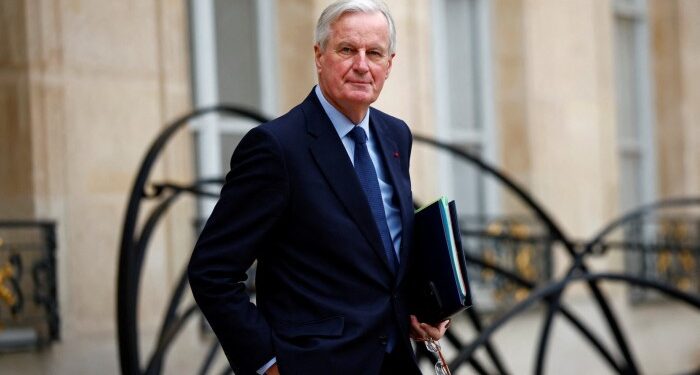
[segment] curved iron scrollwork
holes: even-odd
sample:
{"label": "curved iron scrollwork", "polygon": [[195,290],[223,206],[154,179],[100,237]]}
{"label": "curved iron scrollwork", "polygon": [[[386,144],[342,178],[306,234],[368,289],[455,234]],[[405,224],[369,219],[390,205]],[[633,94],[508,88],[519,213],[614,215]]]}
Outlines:
{"label": "curved iron scrollwork", "polygon": [[[117,286],[117,320],[120,362],[123,374],[143,374],[139,352],[139,344],[137,315],[138,295],[143,261],[151,235],[158,221],[182,192],[186,190],[176,189],[167,190],[172,193],[166,198],[150,213],[149,217],[141,228],[137,228],[142,199],[163,192],[167,189],[156,190],[150,194],[147,191],[147,182],[156,161],[169,140],[190,121],[207,114],[218,114],[240,116],[264,123],[266,118],[254,111],[242,107],[221,105],[196,110],[175,120],[164,129],[150,146],[141,164],[133,184],[122,229]],[[165,351],[164,346],[158,345],[153,357],[160,359]],[[171,305],[179,303],[179,299],[171,299]],[[151,372],[158,370],[159,366],[153,365]],[[197,189],[199,184],[190,188]],[[156,364],[161,362],[157,359]]]}
{"label": "curved iron scrollwork", "polygon": [[22,275],[22,265],[20,256],[17,254],[12,254],[9,259],[9,262],[0,267],[0,300],[9,306],[12,315],[14,316],[20,311],[21,311],[24,304],[24,297],[19,285]]}
{"label": "curved iron scrollwork", "polygon": [[0,221],[0,352],[10,352],[20,350],[29,350],[43,347],[60,338],[56,283],[56,260],[55,223],[46,221]]}
{"label": "curved iron scrollwork", "polygon": [[[543,373],[553,318],[559,314],[586,340],[613,372],[621,374],[636,374],[640,372],[637,362],[632,355],[628,341],[608,300],[600,288],[599,282],[621,282],[655,291],[700,310],[700,296],[690,291],[636,275],[617,273],[591,273],[586,263],[586,258],[603,255],[610,249],[632,250],[633,246],[624,246],[608,239],[611,233],[633,221],[664,208],[700,204],[700,197],[664,201],[639,208],[612,222],[587,242],[577,242],[570,239],[553,218],[534,197],[506,174],[477,157],[458,148],[425,136],[414,135],[415,142],[449,153],[453,157],[468,163],[492,178],[514,195],[531,211],[542,230],[536,236],[522,223],[492,222],[490,226],[476,230],[468,225],[463,226],[463,238],[485,238],[491,241],[519,241],[520,246],[511,250],[513,262],[505,265],[487,252],[467,252],[467,260],[472,266],[506,281],[517,296],[505,312],[487,325],[476,308],[465,310],[465,320],[474,327],[477,336],[467,343],[456,334],[454,325],[447,332],[445,340],[458,353],[448,364],[453,371],[466,364],[479,374],[497,373],[504,374],[511,373],[490,338],[509,321],[537,302],[545,305],[545,318],[539,336],[533,373]],[[209,113],[242,117],[264,123],[266,118],[253,111],[234,106],[221,105],[194,111],[178,119],[166,127],[149,148],[136,176],[129,199],[122,232],[119,262],[117,300],[117,318],[120,362],[123,374],[160,374],[168,350],[186,322],[199,314],[196,305],[184,303],[188,285],[184,268],[170,297],[153,352],[147,360],[142,361],[139,354],[140,339],[136,312],[144,259],[152,235],[157,225],[177,200],[185,195],[216,197],[204,187],[213,184],[221,184],[223,180],[200,180],[190,185],[159,183],[147,185],[151,171],[160,154],[174,134],[190,121]],[[604,317],[617,349],[615,354],[593,330],[562,301],[564,290],[575,281],[585,283]],[[547,283],[548,277],[537,277],[531,267],[533,254],[550,250],[555,244],[564,249],[572,261],[564,277]],[[199,368],[200,375],[210,372],[219,349],[218,341],[213,340]],[[156,205],[139,222],[143,200],[159,200]],[[485,349],[490,366],[473,355],[481,346]],[[417,351],[419,358],[436,358],[419,344]],[[232,373],[227,367],[223,373]]]}

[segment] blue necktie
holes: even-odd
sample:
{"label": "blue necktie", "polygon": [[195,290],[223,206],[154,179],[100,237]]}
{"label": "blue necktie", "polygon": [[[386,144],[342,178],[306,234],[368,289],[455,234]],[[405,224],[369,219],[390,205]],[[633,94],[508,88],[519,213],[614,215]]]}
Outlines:
{"label": "blue necktie", "polygon": [[354,167],[367,199],[376,224],[379,231],[384,249],[391,271],[395,273],[398,268],[398,260],[394,248],[387,222],[378,179],[376,171],[369,154],[367,146],[367,136],[363,128],[356,125],[350,134],[355,143],[354,158]]}
{"label": "blue necktie", "polygon": [[[354,168],[367,198],[374,219],[380,234],[385,253],[392,272],[395,274],[398,268],[398,260],[394,248],[386,218],[379,184],[377,174],[366,144],[367,140],[367,136],[363,128],[356,125],[350,134],[355,143],[354,158]],[[397,330],[396,326],[392,326],[387,335],[387,344],[385,349],[387,353],[392,352],[396,342],[396,334]]]}

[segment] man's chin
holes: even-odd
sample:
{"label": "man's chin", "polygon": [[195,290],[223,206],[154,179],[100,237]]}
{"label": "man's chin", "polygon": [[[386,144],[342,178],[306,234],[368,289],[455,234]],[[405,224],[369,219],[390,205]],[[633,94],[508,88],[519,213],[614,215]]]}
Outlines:
{"label": "man's chin", "polygon": [[368,83],[346,83],[344,88],[346,92],[349,96],[356,95],[372,95],[374,89],[372,84]]}
{"label": "man's chin", "polygon": [[353,92],[345,96],[348,102],[356,103],[354,104],[358,105],[363,104],[368,106],[376,100],[376,97],[370,92]]}

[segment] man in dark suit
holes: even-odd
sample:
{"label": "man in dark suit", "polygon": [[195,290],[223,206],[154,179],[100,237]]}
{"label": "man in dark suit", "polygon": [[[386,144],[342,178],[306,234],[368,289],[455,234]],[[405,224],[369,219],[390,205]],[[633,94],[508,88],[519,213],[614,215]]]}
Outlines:
{"label": "man in dark suit", "polygon": [[[221,196],[196,245],[189,266],[189,279],[195,299],[217,336],[236,374],[270,373],[299,374],[420,374],[408,337],[440,339],[447,324],[435,327],[417,322],[406,309],[405,274],[410,254],[413,214],[409,165],[412,137],[406,123],[368,106],[377,99],[391,70],[395,43],[394,23],[384,4],[371,0],[343,0],[328,6],[319,19],[314,50],[319,83],[302,103],[283,116],[251,130],[236,148]],[[247,269],[257,260],[256,305],[250,302],[243,283]]]}

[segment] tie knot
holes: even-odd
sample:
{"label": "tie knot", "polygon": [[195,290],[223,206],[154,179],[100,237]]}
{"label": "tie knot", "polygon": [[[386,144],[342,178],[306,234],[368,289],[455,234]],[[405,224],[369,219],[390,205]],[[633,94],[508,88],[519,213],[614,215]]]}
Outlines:
{"label": "tie knot", "polygon": [[366,133],[363,128],[357,125],[356,125],[350,133],[350,135],[356,144],[365,144],[367,141],[367,137]]}

